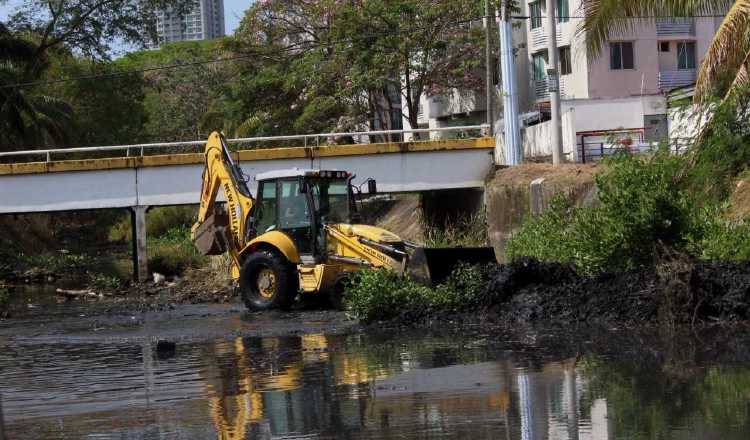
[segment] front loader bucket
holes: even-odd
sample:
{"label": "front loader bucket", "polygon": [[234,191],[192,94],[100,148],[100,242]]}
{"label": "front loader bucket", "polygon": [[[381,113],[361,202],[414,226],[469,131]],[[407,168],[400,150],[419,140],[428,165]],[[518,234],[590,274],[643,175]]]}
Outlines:
{"label": "front loader bucket", "polygon": [[494,251],[492,247],[467,247],[445,248],[431,248],[417,247],[411,255],[407,269],[408,275],[416,281],[429,287],[436,286],[445,280],[460,262],[471,264],[482,264],[496,262]]}
{"label": "front loader bucket", "polygon": [[192,241],[201,255],[222,255],[227,249],[227,235],[228,217],[225,212],[217,211],[215,214],[210,216],[193,230],[192,235]]}

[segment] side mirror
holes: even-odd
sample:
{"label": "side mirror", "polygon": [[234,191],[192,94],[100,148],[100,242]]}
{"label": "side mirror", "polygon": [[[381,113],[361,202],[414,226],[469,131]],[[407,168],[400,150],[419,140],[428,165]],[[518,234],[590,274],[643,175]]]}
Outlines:
{"label": "side mirror", "polygon": [[374,179],[369,179],[368,182],[368,193],[372,195],[377,193],[377,187],[376,180]]}

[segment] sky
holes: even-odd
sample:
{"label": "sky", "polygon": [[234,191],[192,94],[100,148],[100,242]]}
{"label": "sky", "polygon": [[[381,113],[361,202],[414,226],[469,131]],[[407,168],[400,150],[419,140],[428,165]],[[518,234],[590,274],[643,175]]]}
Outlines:
{"label": "sky", "polygon": [[[226,34],[231,35],[238,26],[245,10],[250,7],[254,0],[224,0]],[[14,10],[16,6],[22,3],[22,0],[7,0],[0,3],[0,21],[5,21],[10,13]]]}
{"label": "sky", "polygon": [[254,0],[224,0],[225,16],[225,26],[227,35],[231,35],[238,26],[245,10],[250,7]]}

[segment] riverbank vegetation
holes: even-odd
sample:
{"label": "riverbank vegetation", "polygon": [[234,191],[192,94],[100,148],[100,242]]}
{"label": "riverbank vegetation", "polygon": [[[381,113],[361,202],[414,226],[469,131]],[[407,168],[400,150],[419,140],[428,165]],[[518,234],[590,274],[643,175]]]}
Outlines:
{"label": "riverbank vegetation", "polygon": [[[595,178],[599,199],[591,206],[575,207],[565,195],[557,196],[542,214],[529,218],[510,238],[505,247],[508,264],[472,273],[481,274],[477,281],[470,283],[474,290],[457,294],[444,286],[428,289],[393,275],[368,275],[355,278],[348,293],[352,311],[365,320],[418,316],[447,317],[457,311],[467,313],[481,312],[506,314],[510,320],[522,317],[529,322],[537,320],[576,322],[591,320],[654,324],[676,325],[749,320],[747,291],[750,281],[744,275],[750,256],[750,220],[735,214],[745,209],[731,206],[732,194],[747,172],[750,161],[750,121],[743,117],[750,93],[742,93],[714,107],[712,120],[684,154],[675,154],[672,146],[665,144],[652,155],[635,155],[624,151],[606,160]],[[369,286],[378,276],[388,288],[387,294]]]}
{"label": "riverbank vegetation", "polygon": [[750,161],[750,121],[741,116],[750,97],[750,93],[744,93],[717,107],[709,128],[696,139],[686,154],[674,154],[669,145],[664,145],[653,155],[634,155],[624,152],[606,161],[604,170],[595,177],[598,190],[598,204],[584,208],[571,206],[564,197],[558,197],[544,213],[530,220],[512,236],[507,246],[507,255],[510,260],[529,255],[542,261],[572,263],[581,271],[594,274],[606,271],[631,270],[654,265],[665,253],[681,253],[706,260],[745,261],[750,255],[750,221],[730,216],[730,196],[737,182],[744,174]]}

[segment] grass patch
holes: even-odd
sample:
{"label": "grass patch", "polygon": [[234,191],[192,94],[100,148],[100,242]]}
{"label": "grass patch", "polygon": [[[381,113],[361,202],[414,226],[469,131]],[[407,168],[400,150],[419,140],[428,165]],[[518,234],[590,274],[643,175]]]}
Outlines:
{"label": "grass patch", "polygon": [[488,270],[485,266],[460,264],[443,283],[434,288],[428,288],[407,277],[403,277],[390,270],[363,270],[354,274],[347,287],[347,305],[352,313],[363,321],[387,320],[411,312],[456,312],[475,304],[479,294],[484,290],[488,280]]}
{"label": "grass patch", "polygon": [[169,229],[163,236],[148,239],[149,256],[148,265],[150,271],[159,273],[170,276],[181,275],[189,268],[199,267],[207,263],[208,259],[198,253],[190,238],[190,230],[186,225]]}
{"label": "grass patch", "polygon": [[439,226],[429,225],[423,224],[425,245],[429,247],[453,247],[457,246],[474,247],[488,246],[489,239],[485,213],[467,214],[446,220],[443,225]]}
{"label": "grass patch", "polygon": [[117,290],[123,286],[123,282],[120,278],[116,276],[112,276],[100,273],[92,272],[87,272],[88,281],[87,285],[92,288],[109,291]]}
{"label": "grass patch", "polygon": [[[156,237],[160,237],[169,233],[172,229],[185,227],[189,229],[196,220],[198,209],[196,205],[188,205],[184,206],[177,206],[155,207],[149,210],[146,216],[146,229],[149,236]],[[122,242],[132,240],[132,229],[130,215],[124,216],[110,228],[108,236],[110,242]]]}

